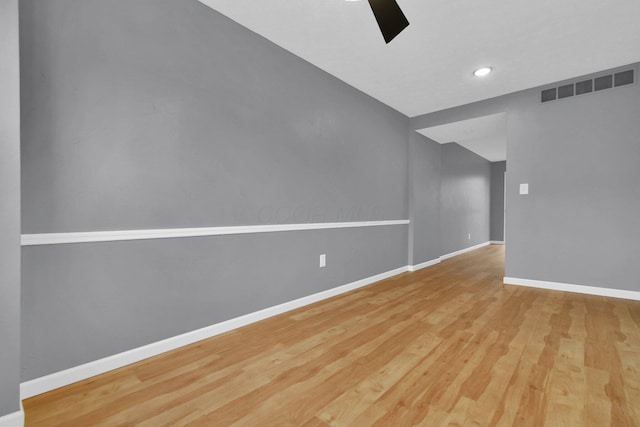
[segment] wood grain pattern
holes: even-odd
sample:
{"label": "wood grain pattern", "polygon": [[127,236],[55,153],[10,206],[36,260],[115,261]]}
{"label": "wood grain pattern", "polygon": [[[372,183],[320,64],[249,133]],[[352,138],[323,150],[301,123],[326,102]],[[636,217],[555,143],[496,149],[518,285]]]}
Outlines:
{"label": "wood grain pattern", "polygon": [[27,426],[413,426],[640,426],[640,302],[503,285],[503,246],[491,245],[413,273],[405,273],[361,289],[284,314],[24,401]]}

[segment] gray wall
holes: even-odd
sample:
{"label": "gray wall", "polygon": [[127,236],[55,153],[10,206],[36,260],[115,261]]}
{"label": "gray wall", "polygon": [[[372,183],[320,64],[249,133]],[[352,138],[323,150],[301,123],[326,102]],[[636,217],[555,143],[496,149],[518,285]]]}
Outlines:
{"label": "gray wall", "polygon": [[[26,247],[24,253],[23,329],[25,346],[23,364],[26,379],[30,379],[249,313],[406,265],[406,226],[341,229],[231,236],[65,245],[54,247]],[[318,269],[319,253],[327,253],[327,268]]]}
{"label": "gray wall", "polygon": [[[408,218],[408,119],[195,1],[25,0],[21,2],[21,32],[23,96],[23,233],[398,219]],[[407,265],[407,226],[129,242],[27,247],[23,249],[23,381],[286,301]],[[327,268],[318,269],[318,254],[327,253]]]}
{"label": "gray wall", "polygon": [[442,254],[446,254],[489,241],[490,213],[490,189],[491,169],[490,162],[456,143],[442,144],[442,165],[440,205],[441,231],[441,248]]}
{"label": "gray wall", "polygon": [[329,221],[344,218],[375,220],[406,218],[407,118],[251,32],[195,0],[173,1],[27,0],[21,3],[24,119],[23,132],[23,232],[30,233]]}
{"label": "gray wall", "polygon": [[[640,120],[640,87],[636,85],[601,92],[547,105],[538,103],[534,93],[510,119],[509,172],[507,239],[510,250],[506,272],[507,276],[640,291],[640,265],[637,258],[640,253]],[[529,196],[520,196],[515,183],[529,183]]]}
{"label": "gray wall", "polygon": [[0,196],[0,358],[0,417],[20,410],[19,400],[20,342],[20,171],[20,125],[18,23],[18,0],[0,0]]}
{"label": "gray wall", "polygon": [[[640,249],[640,167],[640,145],[637,138],[640,133],[640,86],[636,84],[543,104],[539,102],[538,88],[411,119],[411,128],[416,129],[506,111],[508,115],[508,142],[507,161],[509,168],[507,187],[506,276],[573,284],[640,291],[640,264],[636,261]],[[530,195],[520,197],[518,190],[519,183],[530,183]]]}
{"label": "gray wall", "polygon": [[504,241],[504,197],[505,183],[506,161],[491,162],[491,186],[490,195],[491,204],[490,213],[490,241]]}
{"label": "gray wall", "polygon": [[[441,256],[488,241],[490,232],[490,209],[491,163],[456,143],[440,144],[414,132],[411,139],[410,219],[410,264],[415,265],[437,259]],[[471,240],[467,237],[471,232]]]}
{"label": "gray wall", "polygon": [[435,142],[413,131],[411,142],[411,169],[412,173],[411,182],[411,235],[412,243],[410,249],[412,256],[410,264],[415,265],[437,259],[443,254],[441,250],[440,203],[440,193],[442,166],[442,146]]}

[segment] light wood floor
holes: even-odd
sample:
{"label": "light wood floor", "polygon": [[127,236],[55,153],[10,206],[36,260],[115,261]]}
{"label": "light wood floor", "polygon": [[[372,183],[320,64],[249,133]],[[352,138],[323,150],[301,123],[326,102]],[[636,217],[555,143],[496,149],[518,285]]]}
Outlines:
{"label": "light wood floor", "polygon": [[228,426],[476,426],[640,426],[640,302],[502,285],[503,246],[489,246],[414,273],[406,273],[353,292],[313,305],[24,401],[27,426]]}

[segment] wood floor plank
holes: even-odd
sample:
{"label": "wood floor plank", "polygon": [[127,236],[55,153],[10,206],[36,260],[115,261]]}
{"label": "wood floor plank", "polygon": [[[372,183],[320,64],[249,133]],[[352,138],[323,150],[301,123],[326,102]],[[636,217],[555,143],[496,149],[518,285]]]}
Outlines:
{"label": "wood floor plank", "polygon": [[412,273],[404,273],[369,286],[274,317],[24,401],[27,426],[304,426],[308,427],[367,426],[640,426],[640,302],[502,285],[504,246],[491,245]]}
{"label": "wood floor plank", "polygon": [[[347,390],[327,405],[322,411],[320,418],[329,424],[335,426],[344,426],[361,425],[366,421],[358,418],[369,408],[373,407],[376,400],[396,382],[410,371],[417,368],[418,362],[440,344],[441,339],[431,335],[422,334],[401,353],[379,370],[368,376],[355,387]],[[369,424],[378,417],[375,413],[369,416]]]}
{"label": "wood floor plank", "polygon": [[609,373],[604,371],[588,367],[585,367],[587,388],[586,404],[586,426],[608,426],[612,425],[611,420],[611,402],[606,393],[606,387],[609,382]]}

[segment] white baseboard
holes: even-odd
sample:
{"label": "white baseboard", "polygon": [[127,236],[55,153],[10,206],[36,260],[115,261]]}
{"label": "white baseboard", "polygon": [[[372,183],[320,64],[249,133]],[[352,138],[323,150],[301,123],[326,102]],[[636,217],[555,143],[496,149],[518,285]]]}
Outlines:
{"label": "white baseboard", "polygon": [[408,271],[412,271],[411,272],[419,270],[439,263],[441,262],[440,258],[428,261],[419,264],[413,265],[408,266]]}
{"label": "white baseboard", "polygon": [[590,286],[579,285],[545,281],[518,278],[508,277],[504,277],[503,281],[505,284],[522,286],[577,293],[634,300],[640,300],[640,292],[636,291],[623,290]]}
{"label": "white baseboard", "polygon": [[494,243],[494,242],[487,241],[483,243],[470,247],[441,256],[437,259],[432,260],[422,263],[408,266],[408,271],[413,272],[439,263],[444,260],[469,252]]}
{"label": "white baseboard", "polygon": [[490,244],[500,245],[504,245],[506,243],[503,241],[490,241]]}
{"label": "white baseboard", "polygon": [[474,250],[488,245],[491,243],[488,241],[483,243],[476,245],[463,249],[444,255],[440,256],[440,260],[445,260]]}
{"label": "white baseboard", "polygon": [[10,414],[6,415],[0,417],[0,427],[24,427],[24,412],[21,407],[21,410]]}
{"label": "white baseboard", "polygon": [[[193,331],[104,358],[25,382],[20,385],[21,400],[40,394],[137,362],[220,334],[280,314],[359,288],[410,270],[407,265],[399,268],[334,288],[225,321]],[[4,427],[0,422],[0,427]]]}

